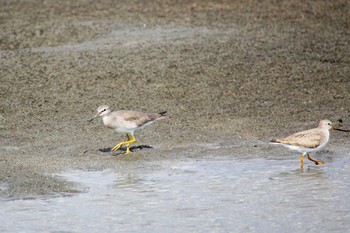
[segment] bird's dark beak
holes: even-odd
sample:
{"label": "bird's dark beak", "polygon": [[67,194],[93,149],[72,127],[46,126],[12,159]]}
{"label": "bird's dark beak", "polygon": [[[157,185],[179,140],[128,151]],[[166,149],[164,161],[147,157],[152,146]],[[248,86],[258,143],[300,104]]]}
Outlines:
{"label": "bird's dark beak", "polygon": [[99,116],[98,112],[92,119],[88,120],[88,122],[91,122],[98,117],[99,117]]}
{"label": "bird's dark beak", "polygon": [[350,132],[349,130],[341,129],[334,126],[332,126],[332,129],[335,130],[345,132]]}

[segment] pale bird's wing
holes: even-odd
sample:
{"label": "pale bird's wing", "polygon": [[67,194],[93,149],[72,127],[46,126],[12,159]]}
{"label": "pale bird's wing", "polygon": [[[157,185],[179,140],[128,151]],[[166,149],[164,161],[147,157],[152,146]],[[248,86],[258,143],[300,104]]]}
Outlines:
{"label": "pale bird's wing", "polygon": [[127,121],[135,123],[138,126],[136,127],[140,127],[150,122],[152,122],[161,116],[158,114],[153,114],[140,112],[130,111],[123,111],[124,115],[123,117],[125,121]]}
{"label": "pale bird's wing", "polygon": [[315,148],[319,146],[321,142],[322,138],[321,133],[316,129],[310,129],[312,130],[308,130],[296,133],[284,138],[274,140],[277,142],[295,146],[299,146],[309,148]]}

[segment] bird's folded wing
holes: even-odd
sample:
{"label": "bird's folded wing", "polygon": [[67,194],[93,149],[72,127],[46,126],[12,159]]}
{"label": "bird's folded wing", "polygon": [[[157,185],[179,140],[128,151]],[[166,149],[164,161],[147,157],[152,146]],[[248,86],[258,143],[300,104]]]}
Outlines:
{"label": "bird's folded wing", "polygon": [[319,146],[322,138],[320,133],[313,131],[302,131],[304,132],[299,132],[291,135],[285,138],[277,139],[276,138],[276,142],[282,143],[295,146],[300,146],[308,148],[315,148]]}
{"label": "bird's folded wing", "polygon": [[144,125],[155,120],[158,116],[158,114],[151,114],[139,112],[129,111],[124,113],[125,115],[124,121],[131,121],[133,122],[139,127]]}

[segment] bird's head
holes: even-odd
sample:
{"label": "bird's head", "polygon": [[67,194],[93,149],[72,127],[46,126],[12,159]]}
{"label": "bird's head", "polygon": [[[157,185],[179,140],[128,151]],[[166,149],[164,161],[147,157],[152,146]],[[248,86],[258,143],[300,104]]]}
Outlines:
{"label": "bird's head", "polygon": [[321,120],[318,127],[324,129],[341,131],[345,132],[349,132],[349,130],[346,130],[338,128],[332,124],[332,122],[328,120]]}
{"label": "bird's head", "polygon": [[103,106],[99,106],[97,109],[97,112],[95,116],[91,119],[90,118],[89,122],[92,122],[95,118],[109,114],[111,111],[109,107],[110,106],[105,105],[101,105]]}

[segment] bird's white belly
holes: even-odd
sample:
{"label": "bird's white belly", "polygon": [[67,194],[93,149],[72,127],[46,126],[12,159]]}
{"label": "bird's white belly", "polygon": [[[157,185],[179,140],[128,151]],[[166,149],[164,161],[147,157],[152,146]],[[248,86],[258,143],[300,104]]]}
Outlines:
{"label": "bird's white belly", "polygon": [[320,144],[318,147],[312,148],[310,148],[299,146],[284,144],[280,144],[287,148],[291,150],[300,152],[301,153],[308,152],[312,152],[317,151],[324,147],[326,144],[327,143],[322,143],[324,144]]}
{"label": "bird's white belly", "polygon": [[291,150],[301,152],[299,153],[310,152],[314,150],[314,148],[307,148],[299,146],[290,145],[284,144],[280,144],[287,148]]}
{"label": "bird's white belly", "polygon": [[137,128],[129,128],[123,127],[122,127],[115,128],[115,131],[121,133],[129,133],[133,134],[136,129]]}

